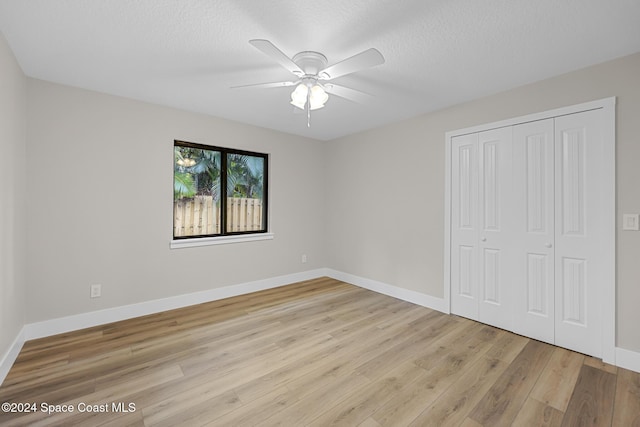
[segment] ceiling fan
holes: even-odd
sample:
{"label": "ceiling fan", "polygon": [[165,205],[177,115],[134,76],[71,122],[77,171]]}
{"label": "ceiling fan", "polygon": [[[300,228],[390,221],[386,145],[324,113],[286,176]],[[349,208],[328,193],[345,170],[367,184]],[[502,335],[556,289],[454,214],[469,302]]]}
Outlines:
{"label": "ceiling fan", "polygon": [[365,103],[371,99],[371,95],[366,93],[330,82],[334,79],[340,77],[382,64],[386,61],[378,50],[371,48],[332,65],[328,66],[327,58],[323,54],[313,51],[306,51],[300,52],[290,58],[268,40],[255,39],[248,42],[296,76],[293,81],[287,81],[236,86],[232,88],[272,88],[297,86],[291,94],[291,104],[300,109],[307,111],[307,126],[310,126],[310,111],[322,108],[328,99],[328,94],[334,95],[359,103]]}

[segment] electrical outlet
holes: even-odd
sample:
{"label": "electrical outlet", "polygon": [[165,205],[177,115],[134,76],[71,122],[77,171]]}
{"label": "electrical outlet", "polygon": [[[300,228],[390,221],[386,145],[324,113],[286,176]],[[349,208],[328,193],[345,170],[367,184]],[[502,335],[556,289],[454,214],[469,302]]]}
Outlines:
{"label": "electrical outlet", "polygon": [[305,254],[304,253],[301,257],[301,261],[302,263],[306,263],[307,261],[307,255]]}
{"label": "electrical outlet", "polygon": [[90,287],[90,298],[96,298],[101,297],[101,284],[92,284]]}
{"label": "electrical outlet", "polygon": [[623,230],[639,231],[640,229],[640,214],[623,214]]}

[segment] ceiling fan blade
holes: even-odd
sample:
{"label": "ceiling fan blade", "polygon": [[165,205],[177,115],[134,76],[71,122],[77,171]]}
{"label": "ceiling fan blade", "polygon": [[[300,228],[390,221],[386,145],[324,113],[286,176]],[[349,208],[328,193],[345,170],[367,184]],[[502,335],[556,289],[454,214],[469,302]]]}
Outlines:
{"label": "ceiling fan blade", "polygon": [[326,92],[333,95],[358,103],[362,104],[366,104],[373,101],[374,97],[370,94],[346,87],[330,83],[328,83],[323,85]]}
{"label": "ceiling fan blade", "polygon": [[261,39],[254,39],[249,41],[249,43],[268,56],[277,62],[286,69],[292,73],[298,76],[304,75],[304,71],[287,56],[274,45],[270,41]]}
{"label": "ceiling fan blade", "polygon": [[230,87],[233,89],[240,88],[267,88],[284,87],[288,87],[296,85],[298,82],[285,81],[283,82],[264,83],[244,85],[234,86]]}
{"label": "ceiling fan blade", "polygon": [[371,48],[362,52],[326,68],[318,73],[321,80],[329,80],[368,68],[383,64],[385,61],[381,53],[377,49]]}

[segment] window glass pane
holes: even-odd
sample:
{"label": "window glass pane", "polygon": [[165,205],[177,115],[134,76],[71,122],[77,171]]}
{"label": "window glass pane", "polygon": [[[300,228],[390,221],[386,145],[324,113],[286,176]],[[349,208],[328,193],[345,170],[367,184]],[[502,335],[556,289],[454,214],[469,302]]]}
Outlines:
{"label": "window glass pane", "polygon": [[174,237],[220,234],[220,209],[221,155],[219,151],[181,146],[174,146]]}
{"label": "window glass pane", "polygon": [[265,164],[265,157],[242,154],[231,154],[227,155],[227,205],[226,232],[235,232],[262,231],[266,230],[264,222],[264,209],[266,209],[264,196],[265,184],[264,180]]}

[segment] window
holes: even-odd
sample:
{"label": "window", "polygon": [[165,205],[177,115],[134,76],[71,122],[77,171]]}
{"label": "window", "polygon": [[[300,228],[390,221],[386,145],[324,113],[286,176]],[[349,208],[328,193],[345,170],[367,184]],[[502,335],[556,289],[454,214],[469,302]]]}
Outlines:
{"label": "window", "polygon": [[264,154],[178,141],[174,141],[174,192],[173,215],[173,240],[259,233],[267,233],[267,211],[268,155]]}

